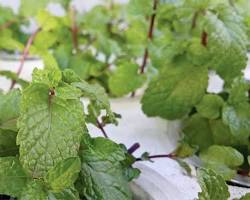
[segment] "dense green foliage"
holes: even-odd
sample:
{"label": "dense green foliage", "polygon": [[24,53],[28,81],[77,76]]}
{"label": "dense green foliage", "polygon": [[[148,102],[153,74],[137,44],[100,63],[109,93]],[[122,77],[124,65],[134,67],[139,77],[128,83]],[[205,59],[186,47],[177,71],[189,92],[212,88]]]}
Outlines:
{"label": "dense green foliage", "polygon": [[[203,192],[199,194],[199,199],[227,199],[229,195],[222,179],[228,180],[232,178],[240,171],[249,171],[250,138],[250,111],[249,96],[250,84],[242,78],[247,62],[247,51],[249,47],[250,29],[249,0],[243,0],[149,0],[130,0],[127,6],[105,1],[105,5],[99,5],[85,13],[79,13],[70,5],[68,0],[42,0],[35,4],[28,0],[22,0],[19,13],[14,13],[11,9],[0,7],[0,50],[7,52],[22,52],[30,39],[29,54],[41,57],[48,68],[44,70],[35,70],[30,84],[20,79],[19,75],[6,71],[0,71],[0,75],[6,76],[22,86],[23,91],[15,90],[6,93],[0,93],[0,154],[1,158],[0,165],[0,192],[21,199],[132,199],[127,182],[139,173],[131,167],[134,161],[121,146],[103,138],[90,138],[85,123],[96,124],[96,120],[101,114],[101,110],[105,110],[106,114],[102,119],[107,123],[117,123],[115,114],[111,111],[107,96],[118,97],[126,95],[148,84],[141,101],[143,111],[150,117],[159,116],[167,120],[183,119],[183,141],[178,149],[178,156],[185,157],[196,153],[201,159],[204,167],[210,170],[201,170],[198,175]],[[217,94],[207,92],[209,71],[215,71],[224,81],[224,90]],[[45,9],[49,2],[56,2],[61,4],[65,12],[65,16],[56,16]],[[36,20],[38,27],[33,33],[24,33],[20,27],[28,25],[31,16]],[[80,100],[81,96],[88,98],[90,103],[85,111]]]}

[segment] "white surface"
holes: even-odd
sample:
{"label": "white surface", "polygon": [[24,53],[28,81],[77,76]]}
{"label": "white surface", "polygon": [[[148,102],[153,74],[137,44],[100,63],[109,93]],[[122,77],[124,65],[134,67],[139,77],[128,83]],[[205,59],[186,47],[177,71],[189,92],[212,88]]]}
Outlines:
{"label": "white surface", "polygon": [[[34,68],[42,68],[43,66],[43,62],[40,60],[33,60],[31,61],[26,61],[24,64],[23,69],[19,77],[28,81],[31,81],[31,75]],[[20,65],[20,62],[16,61],[8,61],[0,60],[0,70],[9,70],[16,73]],[[10,88],[11,83],[12,82],[4,77],[0,76],[0,89],[7,90]],[[16,87],[18,87],[17,84]]]}

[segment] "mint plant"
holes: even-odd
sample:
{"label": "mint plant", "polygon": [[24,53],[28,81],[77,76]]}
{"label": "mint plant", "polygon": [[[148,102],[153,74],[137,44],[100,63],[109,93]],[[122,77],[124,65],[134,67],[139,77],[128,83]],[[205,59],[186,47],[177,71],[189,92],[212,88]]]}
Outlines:
{"label": "mint plant", "polygon": [[[158,116],[170,120],[182,119],[184,121],[182,145],[189,146],[186,156],[192,155],[195,153],[200,156],[204,166],[213,169],[227,180],[231,180],[237,173],[249,175],[249,165],[248,161],[249,151],[249,101],[249,83],[242,78],[242,70],[246,67],[247,61],[248,38],[246,14],[243,12],[243,8],[247,1],[202,1],[184,0],[171,2],[159,1],[159,6],[156,11],[156,26],[154,31],[157,36],[152,39],[148,46],[148,50],[151,63],[154,67],[158,68],[158,74],[151,81],[141,101],[143,111],[149,116]],[[224,89],[220,94],[207,93],[208,81],[208,74],[210,70],[215,71],[224,81]]]}
{"label": "mint plant", "polygon": [[62,72],[56,68],[47,67],[43,70],[34,69],[32,82],[23,90],[12,90],[6,94],[1,93],[0,102],[1,111],[0,122],[0,134],[1,140],[0,151],[1,155],[0,160],[0,193],[21,199],[125,199],[132,199],[132,195],[128,186],[128,182],[139,175],[139,171],[131,166],[134,162],[135,158],[129,154],[124,146],[116,144],[108,139],[102,138],[91,138],[86,127],[87,118],[101,117],[90,112],[84,111],[80,98],[84,96],[90,100],[89,106],[98,114],[102,110],[106,110],[105,117],[111,122],[116,123],[115,115],[111,111],[109,105],[108,98],[103,89],[97,85],[90,85],[86,82],[80,79],[73,71],[67,70]]}

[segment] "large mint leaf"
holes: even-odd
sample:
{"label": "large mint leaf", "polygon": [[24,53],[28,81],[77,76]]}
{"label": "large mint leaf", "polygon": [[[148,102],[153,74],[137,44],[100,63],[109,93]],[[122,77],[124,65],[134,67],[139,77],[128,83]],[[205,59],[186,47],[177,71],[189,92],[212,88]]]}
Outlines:
{"label": "large mint leaf", "polygon": [[220,76],[227,82],[225,83],[230,83],[234,78],[242,73],[241,70],[246,67],[247,59],[246,52],[247,54],[246,44],[247,46],[247,38],[241,18],[234,12],[230,9],[221,9],[219,15],[210,12],[206,12],[205,19],[205,23],[204,28],[208,35],[208,40],[207,47],[209,52],[210,58],[209,67],[215,69]]}
{"label": "large mint leaf", "polygon": [[23,188],[24,188],[28,180],[28,177],[23,170],[17,157],[4,157],[4,158],[0,158],[0,194],[4,194],[9,195],[13,197],[19,197]]}
{"label": "large mint leaf", "polygon": [[77,178],[80,171],[81,165],[80,159],[77,157],[72,157],[74,158],[69,158],[62,161],[57,164],[56,166],[49,170],[48,175],[47,173],[46,179],[49,185],[53,191],[63,191],[64,189],[72,187]]}
{"label": "large mint leaf", "polygon": [[214,119],[218,118],[221,114],[222,109],[224,102],[222,98],[220,96],[216,95],[208,94],[209,95],[205,95],[202,100],[196,107],[197,110],[199,114],[200,114],[204,117],[210,119]]}
{"label": "large mint leaf", "polygon": [[202,190],[203,191],[199,193],[199,200],[228,200],[229,196],[230,198],[230,192],[229,194],[228,188],[225,182],[221,176],[216,174],[215,172],[209,169],[205,169],[203,168],[198,170],[198,180]]}
{"label": "large mint leaf", "polygon": [[170,119],[177,119],[182,117],[190,112],[193,106],[197,104],[202,98],[205,93],[207,86],[208,77],[207,73],[207,69],[203,67],[195,67],[184,61],[174,63],[170,64],[160,72],[159,76],[151,82],[142,99],[142,108],[145,113],[149,116],[159,116],[163,118]]}
{"label": "large mint leaf", "polygon": [[119,65],[113,75],[112,74],[109,80],[109,88],[112,94],[116,96],[122,96],[134,91],[135,90],[143,85],[143,84],[145,80],[145,76],[141,75],[138,74],[138,66],[137,64],[129,63],[121,63],[121,65]]}
{"label": "large mint leaf", "polygon": [[16,125],[17,119],[19,115],[19,106],[21,98],[21,94],[19,90],[14,90],[6,94],[4,94],[0,92],[0,111],[1,109],[0,116],[0,129],[4,129],[16,131],[17,129]]}
{"label": "large mint leaf", "polygon": [[96,138],[89,141],[83,142],[82,147],[80,154],[82,162],[80,177],[78,183],[79,191],[82,191],[82,195],[88,200],[107,200],[105,199],[114,200],[131,200],[132,196],[128,186],[128,183],[124,174],[123,168],[121,164],[126,158],[124,151],[120,146],[107,139],[101,138]]}
{"label": "large mint leaf", "polygon": [[235,176],[237,167],[241,166],[244,162],[244,158],[240,152],[239,152],[235,149],[231,147],[212,145],[214,146],[210,146],[207,150],[203,151],[200,155],[201,160],[204,162],[205,166],[212,169],[218,173],[218,174],[222,175],[224,179],[229,180]]}
{"label": "large mint leaf", "polygon": [[13,156],[17,155],[19,151],[18,146],[16,144],[16,137],[17,133],[10,130],[4,130],[0,129],[0,157]]}
{"label": "large mint leaf", "polygon": [[199,148],[199,150],[203,150],[207,148],[211,145],[213,144],[213,134],[212,136],[210,125],[208,120],[202,117],[198,114],[195,114],[185,122],[183,130],[183,132],[188,143],[194,146],[198,146]]}
{"label": "large mint leaf", "polygon": [[63,86],[52,89],[48,87],[49,86],[36,81],[23,91],[21,106],[21,115],[19,121],[19,127],[20,129],[17,138],[17,142],[20,147],[20,159],[23,166],[33,177],[40,177],[45,175],[47,171],[57,164],[59,162],[67,158],[77,156],[80,144],[80,141],[85,131],[83,113],[83,108],[79,98],[79,93],[73,90],[70,96],[68,92],[72,88],[65,83]]}

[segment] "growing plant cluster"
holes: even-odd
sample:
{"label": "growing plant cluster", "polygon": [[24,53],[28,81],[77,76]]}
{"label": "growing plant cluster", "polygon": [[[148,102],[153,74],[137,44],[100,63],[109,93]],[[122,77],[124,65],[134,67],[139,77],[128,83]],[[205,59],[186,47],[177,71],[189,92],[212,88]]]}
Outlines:
{"label": "growing plant cluster", "polygon": [[[155,158],[146,153],[140,158],[134,158],[131,151],[121,144],[117,144],[106,138],[90,138],[86,124],[91,123],[98,127],[105,135],[104,126],[110,123],[117,124],[117,114],[110,110],[109,97],[119,97],[130,94],[132,99],[140,87],[147,87],[141,101],[144,113],[150,117],[158,116],[168,120],[183,119],[182,139],[176,151],[165,156],[175,160],[188,170],[187,165],[180,158],[198,155],[204,168],[198,170],[198,179],[202,189],[199,195],[199,200],[227,200],[230,195],[225,181],[234,178],[237,173],[249,177],[250,153],[250,108],[249,99],[250,83],[244,79],[242,71],[246,68],[250,33],[250,16],[248,12],[249,4],[248,0],[177,0],[173,1],[161,0],[130,0],[127,5],[117,4],[112,1],[107,1],[102,5],[98,5],[88,12],[80,13],[66,0],[56,0],[52,2],[60,3],[65,12],[64,16],[56,16],[45,9],[48,3],[53,1],[43,0],[33,4],[28,0],[22,0],[18,15],[8,8],[0,7],[0,50],[8,53],[19,52],[21,56],[18,72],[0,71],[0,75],[13,79],[9,93],[0,92],[0,193],[23,200],[48,199],[129,200],[133,198],[128,183],[138,177],[141,171],[132,167],[133,162]],[[25,60],[30,54],[42,57],[45,66],[43,70],[34,70],[31,84],[19,78]],[[224,81],[223,91],[216,93],[207,92],[210,71],[215,71]],[[31,15],[38,25],[32,33],[26,33],[21,29],[29,23]],[[83,97],[89,100],[87,107],[80,101]],[[22,90],[14,89],[15,84],[21,84]],[[248,194],[239,200],[250,199]]]}

